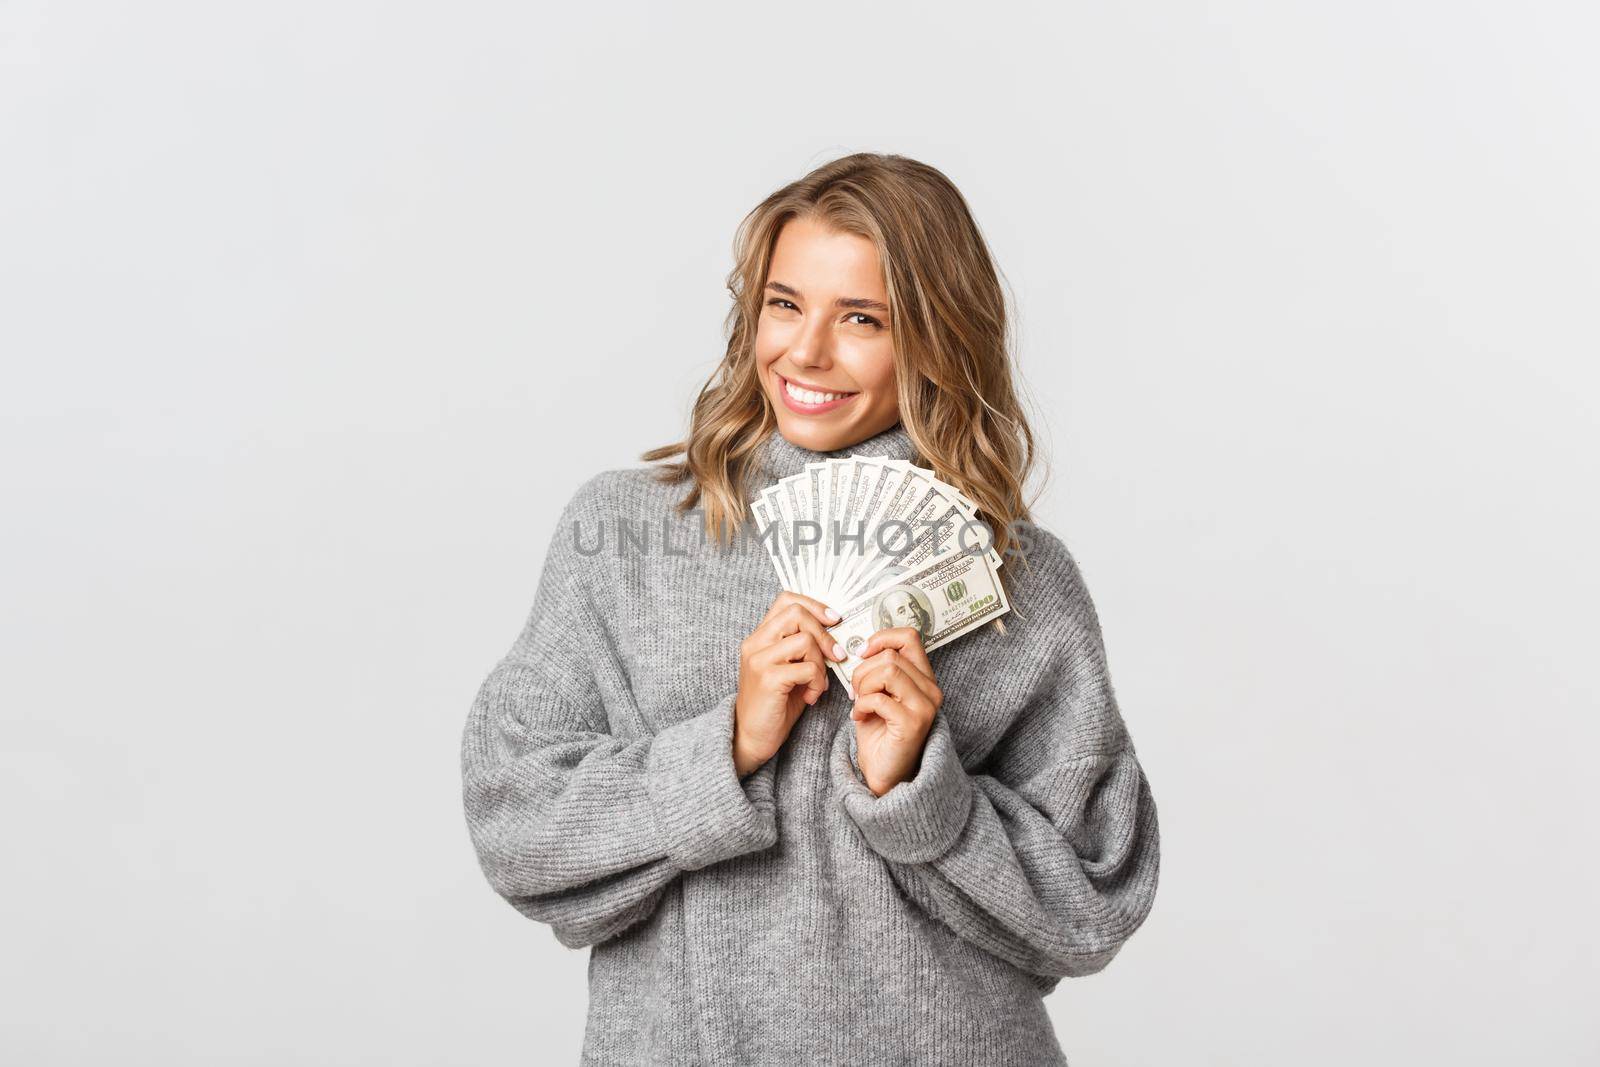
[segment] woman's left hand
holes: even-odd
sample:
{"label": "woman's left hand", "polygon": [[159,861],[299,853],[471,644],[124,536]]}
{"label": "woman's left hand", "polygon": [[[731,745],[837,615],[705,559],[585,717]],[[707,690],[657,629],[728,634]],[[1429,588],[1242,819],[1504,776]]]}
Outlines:
{"label": "woman's left hand", "polygon": [[897,783],[915,776],[932,722],[943,698],[917,628],[897,627],[874,632],[863,651],[863,660],[851,677],[856,699],[851,715],[856,724],[857,763],[872,793],[880,797]]}

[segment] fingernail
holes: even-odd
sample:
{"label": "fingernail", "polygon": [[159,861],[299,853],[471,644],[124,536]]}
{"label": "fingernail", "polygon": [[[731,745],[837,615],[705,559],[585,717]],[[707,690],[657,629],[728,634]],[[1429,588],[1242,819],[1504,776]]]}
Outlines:
{"label": "fingernail", "polygon": [[832,652],[835,659],[842,660],[845,658],[845,652],[841,644],[836,642],[833,646]]}
{"label": "fingernail", "polygon": [[830,607],[825,609],[825,617],[831,622],[836,622],[840,621],[841,617],[839,613]]}

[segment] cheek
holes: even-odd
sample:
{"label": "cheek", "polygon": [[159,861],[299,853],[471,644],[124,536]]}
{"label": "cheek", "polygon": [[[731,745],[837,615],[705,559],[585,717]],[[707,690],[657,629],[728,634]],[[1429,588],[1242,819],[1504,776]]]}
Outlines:
{"label": "cheek", "polygon": [[774,332],[769,326],[767,318],[763,316],[758,322],[753,347],[758,360],[763,363],[768,362],[779,351]]}
{"label": "cheek", "polygon": [[882,350],[860,355],[852,363],[850,370],[852,377],[861,389],[881,395],[886,394],[891,395],[895,394],[895,371],[892,348],[885,345]]}

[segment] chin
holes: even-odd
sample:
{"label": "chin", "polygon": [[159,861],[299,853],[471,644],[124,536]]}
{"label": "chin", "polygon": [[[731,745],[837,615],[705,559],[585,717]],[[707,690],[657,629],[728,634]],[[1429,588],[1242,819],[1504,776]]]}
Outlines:
{"label": "chin", "polygon": [[853,436],[854,430],[848,425],[827,426],[801,418],[788,418],[780,416],[778,422],[778,431],[791,443],[808,450],[820,452],[834,451],[862,438]]}

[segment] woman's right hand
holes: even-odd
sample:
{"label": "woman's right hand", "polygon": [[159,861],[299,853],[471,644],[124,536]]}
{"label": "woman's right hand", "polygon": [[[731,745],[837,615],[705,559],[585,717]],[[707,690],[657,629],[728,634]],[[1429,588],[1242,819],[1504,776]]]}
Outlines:
{"label": "woman's right hand", "polygon": [[805,707],[814,704],[828,687],[826,660],[843,661],[844,651],[825,630],[839,621],[839,616],[819,600],[786,590],[775,598],[761,622],[739,646],[739,685],[735,708],[733,751],[736,773],[741,777],[755,770],[776,753]]}

